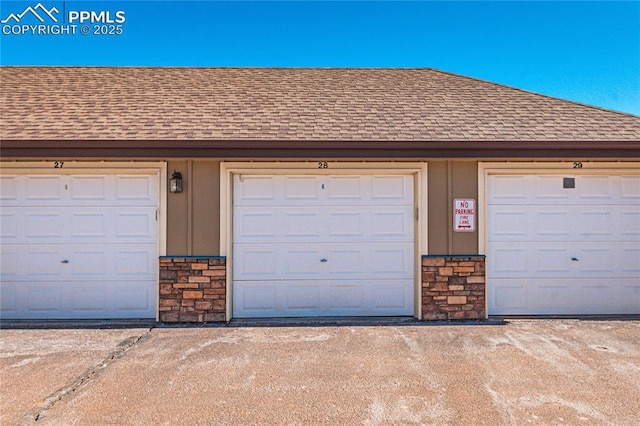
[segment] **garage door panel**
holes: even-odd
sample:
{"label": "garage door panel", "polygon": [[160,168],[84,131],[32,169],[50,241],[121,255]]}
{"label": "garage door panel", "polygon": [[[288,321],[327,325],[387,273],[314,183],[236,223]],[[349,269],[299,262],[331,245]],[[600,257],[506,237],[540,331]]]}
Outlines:
{"label": "garage door panel", "polygon": [[612,247],[602,245],[599,247],[587,247],[579,249],[577,256],[573,258],[578,261],[571,261],[573,267],[579,270],[582,275],[602,275],[606,274],[609,277],[614,278],[618,275],[617,273],[620,269],[619,257],[615,254],[619,251]]}
{"label": "garage door panel", "polygon": [[3,205],[9,205],[14,202],[18,199],[18,175],[10,175],[6,175],[0,176],[0,202],[1,200]]}
{"label": "garage door panel", "polygon": [[65,193],[64,184],[65,179],[57,176],[28,176],[23,178],[26,180],[26,191],[24,195],[26,201],[40,201],[45,200],[49,201],[56,200],[62,200]]}
{"label": "garage door panel", "polygon": [[3,244],[0,247],[0,281],[13,279],[19,275],[24,268],[22,265],[23,260],[20,256],[20,253]]}
{"label": "garage door panel", "polygon": [[492,315],[593,315],[616,314],[640,314],[640,284],[634,279],[626,278],[617,280],[613,283],[610,279],[596,278],[581,279],[575,278],[557,279],[550,283],[546,280],[533,278],[525,279],[493,279],[489,292],[489,309]]}
{"label": "garage door panel", "polygon": [[343,243],[338,246],[328,243],[310,245],[301,243],[293,244],[234,244],[234,257],[237,261],[234,267],[234,280],[277,279],[286,280],[301,276],[305,276],[317,279],[338,279],[356,276],[360,279],[381,278],[403,278],[412,277],[414,264],[413,243],[380,243],[364,245],[357,243]]}
{"label": "garage door panel", "polygon": [[487,271],[490,277],[559,277],[575,275],[586,277],[594,276],[615,278],[637,276],[640,262],[640,250],[639,243],[629,242],[618,242],[614,245],[603,242],[595,242],[584,246],[568,244],[567,242],[522,242],[518,244],[493,242],[490,247],[488,253]]}
{"label": "garage door panel", "polygon": [[520,204],[524,203],[529,199],[528,195],[535,191],[534,182],[526,176],[489,176],[490,183],[487,190],[487,200],[489,204],[512,204],[516,203]]}
{"label": "garage door panel", "polygon": [[320,218],[318,212],[309,210],[296,211],[282,211],[283,221],[283,235],[285,239],[306,239],[311,238],[317,240],[323,237],[320,232]]}
{"label": "garage door panel", "polygon": [[2,281],[7,280],[55,280],[63,277],[66,270],[61,262],[64,258],[60,252],[60,248],[56,245],[41,245],[37,246],[8,244],[2,244],[2,270],[0,274]]}
{"label": "garage door panel", "polygon": [[157,268],[157,264],[156,260],[157,256],[155,246],[128,244],[130,245],[121,246],[116,250],[114,250],[115,256],[115,270],[108,273],[116,276],[118,280],[122,280],[143,277],[147,277],[154,273]]}
{"label": "garage door panel", "polygon": [[234,317],[271,317],[276,316],[283,308],[276,303],[281,299],[278,295],[279,291],[275,282],[263,281],[258,282],[234,282],[233,307]]}
{"label": "garage door panel", "polygon": [[550,275],[566,275],[571,273],[572,261],[570,260],[572,257],[570,251],[566,248],[558,248],[542,247],[536,249],[533,259],[534,263],[532,271],[527,271],[527,273]]}
{"label": "garage door panel", "polygon": [[636,314],[640,313],[640,281],[636,280],[627,280],[622,282],[619,292],[620,297],[619,298],[621,309],[621,311],[625,313]]}
{"label": "garage door panel", "polygon": [[378,283],[374,283],[375,289],[372,293],[372,304],[375,310],[379,312],[387,310],[403,312],[405,315],[411,313],[411,303],[412,297],[410,293],[414,290],[411,287],[407,285],[406,281],[385,281]]}
{"label": "garage door panel", "polygon": [[627,209],[620,211],[620,218],[619,225],[621,229],[620,233],[623,238],[627,239],[633,239],[640,242],[640,211],[626,210]]}
{"label": "garage door panel", "polygon": [[271,277],[277,274],[278,254],[276,251],[277,247],[273,245],[259,244],[251,245],[235,245],[233,254],[236,261],[234,264],[234,277],[237,279],[247,279],[251,278],[256,279],[259,277]]}
{"label": "garage door panel", "polygon": [[518,280],[494,278],[488,292],[488,299],[489,311],[493,314],[514,314],[520,312],[525,313],[527,310],[527,288],[525,280]]}
{"label": "garage door panel", "polygon": [[149,240],[150,239],[155,239],[156,229],[156,222],[155,218],[156,214],[155,210],[151,211],[134,211],[118,213],[115,216],[116,221],[115,232],[115,237],[119,239],[131,239],[135,238],[136,241],[140,241],[140,238]]}
{"label": "garage door panel", "polygon": [[63,212],[53,212],[38,211],[40,212],[26,213],[26,237],[30,240],[34,240],[45,241],[55,239],[59,240],[63,238],[65,234],[68,234],[68,223],[62,213]]}
{"label": "garage door panel", "polygon": [[116,241],[122,241],[122,237],[138,242],[156,243],[157,238],[156,207],[126,207],[127,212],[122,212],[123,207],[96,207],[92,206],[66,207],[55,206],[47,207],[2,207],[2,223],[3,243],[19,243],[23,244],[52,243],[62,244],[78,242],[87,243],[108,243]]}
{"label": "garage door panel", "polygon": [[108,198],[107,190],[108,186],[107,181],[107,177],[101,176],[74,176],[69,178],[70,182],[69,188],[70,192],[69,197],[76,202],[99,201],[106,201]]}
{"label": "garage door panel", "polygon": [[5,242],[16,239],[18,236],[19,226],[22,221],[20,216],[14,211],[8,211],[5,209],[0,210],[0,211],[0,237],[4,243]]}
{"label": "garage door panel", "polygon": [[365,218],[365,213],[361,211],[355,211],[347,210],[345,211],[329,211],[327,215],[328,217],[328,226],[324,229],[328,229],[328,239],[352,239],[354,238],[365,239],[368,233],[368,225]]}
{"label": "garage door panel", "polygon": [[114,206],[118,205],[123,206],[144,205],[155,206],[159,191],[157,177],[152,175],[119,176],[115,175],[93,175],[89,174],[75,175],[62,175],[45,174],[41,175],[16,175],[2,176],[2,194],[3,206]]}
{"label": "garage door panel", "polygon": [[[640,242],[637,244],[626,247],[621,247],[622,253],[620,259],[622,264],[621,268],[624,273],[640,277]],[[640,283],[640,278],[638,280]]]}
{"label": "garage door panel", "polygon": [[359,204],[370,198],[369,183],[359,176],[330,176],[328,177],[319,177],[315,178],[322,189],[322,184],[326,181],[326,198],[333,203],[342,203],[347,202],[350,204]]}
{"label": "garage door panel", "polygon": [[0,297],[0,318],[16,317],[17,305],[18,305],[17,290],[15,283],[12,285],[6,285],[3,281]]}
{"label": "garage door panel", "polygon": [[412,243],[406,243],[402,244],[395,244],[386,246],[372,247],[370,252],[365,253],[370,262],[368,268],[373,276],[396,277],[400,278],[411,277],[413,274],[413,267],[414,248]]}
{"label": "garage door panel", "polygon": [[491,276],[510,276],[517,274],[525,273],[530,269],[528,251],[521,247],[517,248],[509,244],[503,244],[492,243],[487,257],[489,258],[487,267]]}
{"label": "garage door panel", "polygon": [[70,295],[71,299],[70,304],[71,302],[70,310],[84,317],[93,314],[94,316],[96,312],[107,312],[108,308],[107,306],[108,296],[106,290],[101,287],[86,287],[74,286]]}
{"label": "garage door panel", "polygon": [[[279,179],[276,177],[272,178],[274,182],[274,185],[282,184],[283,199],[289,203],[298,201],[306,204],[314,200],[318,200],[320,197],[320,188],[316,177],[308,176],[290,176]],[[276,190],[276,194],[280,191]]]}
{"label": "garage door panel", "polygon": [[36,316],[54,316],[64,310],[63,303],[63,293],[68,293],[64,290],[56,286],[38,285],[28,285],[26,288],[26,311],[28,314],[35,313]]}
{"label": "garage door panel", "polygon": [[410,315],[414,312],[412,300],[413,284],[412,280],[380,280],[370,283],[335,280],[299,280],[284,283],[276,281],[247,281],[235,283],[233,303],[234,316],[239,318],[252,317],[288,317],[313,316]]}
{"label": "garage door panel", "polygon": [[319,310],[319,304],[322,296],[319,285],[301,285],[297,287],[293,286],[289,286],[284,294],[285,305],[285,309],[292,312],[297,311],[306,312]]}
{"label": "garage door panel", "polygon": [[389,201],[396,202],[407,205],[407,201],[412,199],[413,184],[410,177],[404,176],[371,176],[372,195],[372,199],[381,202],[385,202]]}
{"label": "garage door panel", "polygon": [[2,244],[2,269],[1,274],[2,280],[35,281],[94,279],[98,278],[110,281],[137,279],[142,276],[147,277],[156,275],[157,263],[157,246],[149,244],[133,244],[121,245],[113,243],[88,245],[76,244],[40,244],[36,245],[20,244]]}
{"label": "garage door panel", "polygon": [[524,208],[507,206],[499,211],[495,210],[491,211],[489,225],[489,241],[500,241],[519,240],[528,235],[529,223],[529,214]]}
{"label": "garage door panel", "polygon": [[535,177],[528,177],[527,180],[528,186],[532,189],[529,193],[528,197],[529,199],[538,203],[566,203],[571,197],[571,192],[564,188],[563,176],[537,176]]}
{"label": "garage door panel", "polygon": [[90,279],[92,277],[99,277],[108,274],[109,265],[113,263],[114,260],[104,248],[99,249],[89,249],[73,250],[73,253],[69,256],[71,259],[68,264],[62,266],[66,269],[71,269],[70,273],[75,277],[78,278]]}
{"label": "garage door panel", "polygon": [[277,229],[278,224],[276,212],[264,212],[259,209],[250,209],[244,208],[242,213],[235,216],[234,225],[234,236],[238,242],[260,241],[260,239],[271,239],[275,237],[275,229]]}
{"label": "garage door panel", "polygon": [[640,280],[640,176],[601,173],[590,175],[558,175],[488,176],[488,197],[487,276],[490,314],[628,314],[640,312],[640,299],[637,294]]}
{"label": "garage door panel", "polygon": [[601,241],[636,241],[640,235],[640,214],[627,206],[581,206],[579,210],[572,206],[565,208],[529,205],[519,206],[496,206],[489,209],[488,242],[495,242],[509,241],[514,242],[570,241],[587,243]]}
{"label": "garage door panel", "polygon": [[614,218],[617,214],[609,210],[594,208],[585,208],[578,212],[577,211],[576,226],[578,235],[586,239],[592,239],[596,238],[609,240],[618,236],[619,232],[615,232],[618,230]]}
{"label": "garage door panel", "polygon": [[120,286],[115,289],[115,297],[112,298],[114,301],[110,309],[120,317],[138,317],[142,318],[149,317],[155,317],[155,292],[150,282],[146,281],[140,282],[131,282],[126,286]]}
{"label": "garage door panel", "polygon": [[[366,274],[367,264],[366,253],[358,247],[346,248],[330,248],[329,254],[326,258],[321,258],[320,263],[325,270],[321,271],[327,274],[329,274],[334,277],[351,275],[355,277],[364,277]],[[316,264],[318,258],[316,256]],[[327,262],[322,262],[323,259]]]}
{"label": "garage door panel", "polygon": [[294,243],[302,241],[306,243],[335,243],[359,241],[413,241],[414,212],[412,206],[362,206],[358,208],[339,206],[320,207],[316,206],[274,206],[267,211],[262,207],[238,207],[234,213],[234,243],[258,243],[266,241],[280,243]]}
{"label": "garage door panel", "polygon": [[151,176],[110,176],[105,179],[115,179],[115,200],[123,201],[128,204],[134,202],[151,203],[155,204],[157,197],[158,187],[157,182]]}
{"label": "garage door panel", "polygon": [[62,263],[65,259],[61,254],[57,246],[46,246],[39,248],[34,248],[26,252],[27,257],[26,268],[22,275],[23,279],[40,280],[56,280],[61,278],[68,274],[68,266]]}
{"label": "garage door panel", "polygon": [[42,282],[18,282],[2,281],[2,308],[0,315],[5,319],[72,319],[76,318],[91,319],[126,318],[155,318],[155,304],[156,298],[154,288],[155,280],[137,281],[127,281],[125,285],[110,281],[100,281],[93,280],[78,282],[58,282],[54,283]]}
{"label": "garage door panel", "polygon": [[[414,272],[414,225],[413,176],[302,175],[298,176],[242,176],[234,175],[233,287],[233,316],[238,317],[364,315],[409,315],[413,314]],[[379,281],[384,281],[387,285],[378,288]]]}
{"label": "garage door panel", "polygon": [[640,176],[620,176],[620,197],[623,202],[632,203],[636,204],[636,203],[640,202]]}
{"label": "garage door panel", "polygon": [[306,276],[311,277],[326,276],[328,273],[327,268],[322,264],[321,260],[326,254],[326,249],[321,251],[318,247],[296,246],[292,247],[288,246],[280,246],[277,251],[283,254],[278,255],[280,267],[278,273],[271,277],[279,276],[283,279],[293,279]]}
{"label": "garage door panel", "polygon": [[88,211],[84,212],[72,212],[70,235],[74,238],[96,238],[104,240],[108,239],[108,217],[104,211]]}
{"label": "garage door panel", "polygon": [[616,186],[617,177],[609,176],[582,176],[577,178],[576,179],[576,186],[577,198],[583,202],[590,204],[596,202],[608,202],[617,198],[614,189]]}
{"label": "garage door panel", "polygon": [[234,175],[234,207],[254,206],[297,205],[347,205],[351,206],[368,205],[387,205],[392,202],[397,205],[413,205],[413,176],[407,176],[270,176],[248,175]]}
{"label": "garage door panel", "polygon": [[543,238],[561,238],[565,239],[569,237],[572,226],[572,217],[571,212],[565,209],[555,209],[553,210],[545,209],[541,211],[535,211],[532,218],[535,225],[534,235]]}
{"label": "garage door panel", "polygon": [[1,290],[3,296],[2,313],[3,318],[46,319],[101,318],[154,318],[156,311],[157,286],[158,226],[156,215],[159,186],[158,173],[152,172],[145,174],[64,172],[69,174],[47,171],[40,174],[11,174],[2,176],[2,210],[3,220]]}
{"label": "garage door panel", "polygon": [[[631,175],[591,176],[569,174],[548,176],[534,175],[513,176],[509,175],[501,176],[497,175],[489,176],[490,183],[487,193],[487,202],[492,205],[542,205],[555,203],[576,205],[585,204],[611,204],[612,202],[624,204],[636,204],[640,198],[640,177]],[[565,177],[574,181],[575,188],[565,188]]]}

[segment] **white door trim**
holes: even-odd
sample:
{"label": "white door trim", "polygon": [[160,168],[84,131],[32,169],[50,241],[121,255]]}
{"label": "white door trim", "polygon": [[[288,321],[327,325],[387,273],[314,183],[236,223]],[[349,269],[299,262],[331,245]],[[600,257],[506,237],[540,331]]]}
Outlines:
{"label": "white door trim", "polygon": [[421,255],[427,253],[427,231],[428,227],[427,216],[427,162],[380,162],[304,161],[226,162],[222,161],[220,167],[220,255],[227,257],[226,268],[226,321],[230,320],[232,316],[233,261],[232,256],[232,244],[233,240],[232,229],[233,210],[232,189],[233,174],[270,174],[274,175],[283,174],[291,175],[300,174],[332,175],[383,174],[403,174],[415,176],[414,195],[414,200],[417,210],[417,223],[415,227],[415,271],[414,316],[422,318],[421,301]]}
{"label": "white door trim", "polygon": [[[116,174],[120,173],[145,175],[152,174],[157,174],[158,180],[158,195],[157,206],[158,218],[157,222],[158,248],[157,258],[166,254],[166,244],[167,216],[166,212],[167,200],[167,162],[101,161],[68,161],[0,161],[0,175],[8,173],[17,174],[50,174],[63,175],[100,173],[101,174]],[[155,308],[156,316],[156,321],[159,320],[159,295],[158,270],[156,274],[156,304]]]}

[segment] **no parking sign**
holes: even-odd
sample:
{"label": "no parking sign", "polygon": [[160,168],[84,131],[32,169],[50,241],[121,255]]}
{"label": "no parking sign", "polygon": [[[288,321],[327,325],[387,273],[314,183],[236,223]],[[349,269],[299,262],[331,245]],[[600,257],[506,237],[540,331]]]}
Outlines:
{"label": "no parking sign", "polygon": [[454,199],[454,232],[475,232],[475,199]]}

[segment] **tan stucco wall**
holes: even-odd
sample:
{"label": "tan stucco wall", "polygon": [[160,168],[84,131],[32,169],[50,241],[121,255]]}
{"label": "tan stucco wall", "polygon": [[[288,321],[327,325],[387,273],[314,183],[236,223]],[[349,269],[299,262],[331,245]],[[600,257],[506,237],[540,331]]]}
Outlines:
{"label": "tan stucco wall", "polygon": [[478,241],[477,222],[475,232],[469,233],[453,232],[453,199],[458,198],[472,198],[476,200],[476,210],[477,212],[478,188],[477,176],[478,162],[471,160],[437,160],[428,162],[428,254],[478,254]]}
{"label": "tan stucco wall", "polygon": [[[177,160],[168,162],[168,177],[174,170],[182,172],[185,188],[182,194],[167,194],[168,227],[167,232],[167,255],[219,255],[220,225],[220,185],[219,181],[220,160]],[[421,254],[478,254],[478,233],[461,233],[453,232],[453,199],[458,198],[478,198],[477,172],[478,162],[471,160],[428,160],[428,253]]]}
{"label": "tan stucco wall", "polygon": [[210,256],[219,255],[219,212],[220,208],[219,183],[219,172],[220,162],[213,160],[169,160],[167,169],[169,178],[174,170],[179,171],[183,177],[184,190],[180,194],[167,194],[167,213],[168,217],[167,234],[167,255],[199,255]]}

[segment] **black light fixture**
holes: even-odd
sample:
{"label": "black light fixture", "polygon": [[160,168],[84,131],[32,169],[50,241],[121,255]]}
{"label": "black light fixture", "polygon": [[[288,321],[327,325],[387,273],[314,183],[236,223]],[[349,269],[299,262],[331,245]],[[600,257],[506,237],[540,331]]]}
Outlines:
{"label": "black light fixture", "polygon": [[169,192],[172,193],[181,193],[183,189],[183,184],[182,177],[181,173],[174,170],[174,171],[170,180],[169,181]]}

